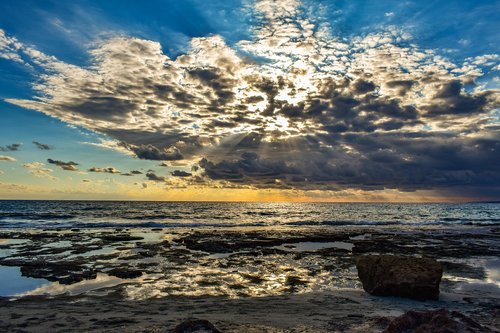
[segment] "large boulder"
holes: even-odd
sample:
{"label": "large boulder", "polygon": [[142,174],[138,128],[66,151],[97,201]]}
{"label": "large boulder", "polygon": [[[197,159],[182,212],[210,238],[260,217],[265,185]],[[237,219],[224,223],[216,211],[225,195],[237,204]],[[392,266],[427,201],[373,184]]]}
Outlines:
{"label": "large boulder", "polygon": [[458,312],[454,311],[450,312],[444,309],[439,310],[424,312],[409,311],[389,322],[389,324],[383,333],[426,333],[430,332],[439,333],[452,333],[493,332],[489,329],[482,326],[470,318]]}
{"label": "large boulder", "polygon": [[372,295],[385,296],[394,296],[405,297],[418,300],[437,300],[439,296],[439,286],[443,271],[442,266],[436,260],[428,258],[419,258],[399,256],[383,255],[367,256],[359,257],[356,264],[358,275],[363,285],[364,290]]}

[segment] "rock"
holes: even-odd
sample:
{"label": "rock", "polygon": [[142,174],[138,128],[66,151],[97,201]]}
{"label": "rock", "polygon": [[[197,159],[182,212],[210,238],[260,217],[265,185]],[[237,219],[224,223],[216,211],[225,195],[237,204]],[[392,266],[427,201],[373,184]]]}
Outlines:
{"label": "rock", "polygon": [[114,268],[106,272],[108,275],[117,277],[123,279],[131,279],[140,277],[143,273],[141,271],[137,270],[122,269],[118,268]]}
{"label": "rock", "polygon": [[176,326],[170,333],[197,333],[195,332],[204,333],[221,333],[213,324],[206,320],[196,319],[189,319]]}
{"label": "rock", "polygon": [[405,297],[418,300],[437,300],[439,296],[439,286],[443,271],[441,264],[433,259],[383,255],[365,256],[358,258],[356,265],[358,271],[358,275],[363,285],[364,290],[371,294],[379,296],[394,296]]}
{"label": "rock", "polygon": [[57,281],[61,284],[69,285],[80,282],[84,280],[89,280],[97,278],[97,273],[95,270],[86,268],[82,265],[70,262],[63,262],[55,263],[42,260],[38,261],[33,261],[13,260],[9,262],[2,262],[2,264],[6,264],[9,266],[20,266],[22,276],[34,278],[43,278],[49,281],[53,282]]}
{"label": "rock", "polygon": [[128,234],[106,234],[101,236],[101,239],[105,241],[112,242],[122,242],[131,241],[142,240],[145,238],[138,236],[132,236]]}
{"label": "rock", "polygon": [[429,332],[440,333],[493,332],[489,329],[482,326],[470,318],[456,311],[450,312],[444,309],[439,310],[424,312],[409,311],[389,322],[389,324],[383,333],[425,333]]}

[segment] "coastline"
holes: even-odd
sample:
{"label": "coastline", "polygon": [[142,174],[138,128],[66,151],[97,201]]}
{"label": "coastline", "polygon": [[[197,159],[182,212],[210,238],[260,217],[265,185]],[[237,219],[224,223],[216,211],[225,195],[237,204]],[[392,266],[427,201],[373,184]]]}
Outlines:
{"label": "coastline", "polygon": [[[0,261],[0,269],[21,270],[14,280],[45,281],[43,285],[27,290],[22,297],[0,299],[0,328],[5,331],[50,332],[86,331],[99,332],[168,332],[183,320],[192,317],[209,320],[224,332],[377,332],[383,329],[380,323],[410,310],[431,310],[445,308],[463,313],[482,325],[499,330],[498,313],[500,298],[499,280],[500,230],[497,226],[378,226],[342,226],[323,228],[299,227],[292,228],[266,227],[155,229],[126,229],[2,230],[0,236],[6,241],[0,247],[4,254]],[[421,302],[400,298],[371,296],[361,289],[354,264],[356,257],[378,253],[434,257],[444,266],[440,300]]]}

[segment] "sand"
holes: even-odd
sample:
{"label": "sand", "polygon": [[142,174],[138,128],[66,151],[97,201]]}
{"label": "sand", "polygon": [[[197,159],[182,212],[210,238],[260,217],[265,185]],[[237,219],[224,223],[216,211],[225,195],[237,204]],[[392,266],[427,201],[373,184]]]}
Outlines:
{"label": "sand", "polygon": [[467,295],[453,294],[443,294],[439,301],[421,302],[398,298],[371,296],[360,290],[339,290],[334,292],[296,294],[268,297],[229,299],[222,297],[173,297],[152,299],[144,301],[129,301],[110,295],[106,297],[60,297],[55,299],[37,298],[27,298],[15,301],[1,300],[0,321],[0,330],[8,332],[168,332],[185,319],[190,318],[208,319],[224,332],[374,332],[381,331],[381,327],[377,327],[377,318],[396,316],[410,309],[419,310],[427,310],[443,308],[460,311],[467,314],[477,321],[492,328],[500,328],[498,309],[494,309],[500,299],[486,297],[467,302],[462,299]]}

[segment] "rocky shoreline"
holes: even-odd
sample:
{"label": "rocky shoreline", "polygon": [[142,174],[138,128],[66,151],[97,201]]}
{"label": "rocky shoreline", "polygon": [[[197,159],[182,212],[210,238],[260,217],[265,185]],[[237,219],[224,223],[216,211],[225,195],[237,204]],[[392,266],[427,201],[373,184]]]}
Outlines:
{"label": "rocky shoreline", "polygon": [[[185,319],[192,316],[210,320],[223,332],[235,332],[243,329],[247,332],[382,332],[390,324],[380,318],[392,319],[410,310],[434,310],[445,309],[462,313],[475,322],[491,330],[499,329],[498,316],[500,295],[498,283],[500,227],[463,226],[456,228],[431,227],[397,228],[378,226],[374,228],[365,227],[297,228],[263,228],[191,229],[13,230],[0,231],[0,269],[19,269],[19,278],[45,282],[36,288],[19,293],[15,299],[6,297],[1,300],[0,328],[5,331],[70,331],[74,327],[69,322],[76,320],[79,331],[168,332]],[[376,297],[364,292],[355,266],[360,256],[390,254],[437,259],[444,271],[439,300],[422,302],[391,297]]]}

